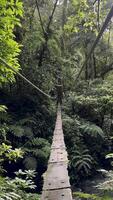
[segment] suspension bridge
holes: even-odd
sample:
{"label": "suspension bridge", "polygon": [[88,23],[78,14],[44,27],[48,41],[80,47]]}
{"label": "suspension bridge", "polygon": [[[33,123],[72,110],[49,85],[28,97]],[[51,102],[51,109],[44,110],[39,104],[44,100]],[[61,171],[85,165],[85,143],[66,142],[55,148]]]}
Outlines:
{"label": "suspension bridge", "polygon": [[[54,131],[50,157],[48,163],[48,167],[46,172],[43,177],[44,177],[44,181],[42,193],[41,198],[41,200],[72,200],[72,194],[69,180],[68,171],[68,159],[64,138],[62,126],[61,107],[61,102],[62,96],[61,92],[58,92],[58,96],[57,103],[58,101],[57,111],[57,115],[55,127]],[[95,49],[98,43],[107,27],[113,16],[113,6],[112,6],[110,11],[107,16],[103,25],[88,55],[86,60],[80,70],[76,78],[76,82],[77,81],[81,74],[84,68]],[[53,100],[50,95],[45,93],[45,92],[40,89],[24,76],[19,72],[18,72],[4,60],[5,59],[0,58],[0,63],[5,67],[10,69],[20,77],[34,88],[40,93],[46,97],[47,98],[49,98]]]}
{"label": "suspension bridge", "polygon": [[68,165],[68,162],[67,153],[64,141],[64,137],[62,127],[61,110],[61,106],[62,105],[58,104],[57,112],[57,116],[55,128],[53,136],[53,142],[52,142],[50,158],[48,163],[48,167],[47,171],[44,175],[44,181],[43,190],[41,198],[41,200],[72,200],[72,196],[70,186],[69,178],[67,169]]}

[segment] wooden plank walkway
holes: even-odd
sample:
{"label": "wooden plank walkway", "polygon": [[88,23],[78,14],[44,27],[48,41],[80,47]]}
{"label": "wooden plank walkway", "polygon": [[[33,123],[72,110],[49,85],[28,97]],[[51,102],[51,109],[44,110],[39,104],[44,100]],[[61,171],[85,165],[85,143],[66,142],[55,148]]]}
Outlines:
{"label": "wooden plank walkway", "polygon": [[43,189],[42,193],[41,200],[72,200],[72,196],[71,192],[69,179],[67,167],[68,167],[68,162],[67,153],[64,141],[64,137],[62,128],[61,109],[60,105],[58,105],[57,116],[55,128],[54,132],[52,145],[51,148],[51,152],[48,164],[48,168],[45,174],[44,175],[44,182]]}

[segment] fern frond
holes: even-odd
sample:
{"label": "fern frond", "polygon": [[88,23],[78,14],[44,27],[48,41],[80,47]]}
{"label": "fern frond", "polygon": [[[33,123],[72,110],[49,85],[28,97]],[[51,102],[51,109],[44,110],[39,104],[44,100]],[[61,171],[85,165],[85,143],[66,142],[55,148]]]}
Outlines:
{"label": "fern frond", "polygon": [[7,112],[7,107],[4,105],[0,105],[0,112]]}
{"label": "fern frond", "polygon": [[104,136],[103,130],[98,126],[94,124],[84,124],[86,125],[81,125],[80,127],[83,133],[83,134],[87,134],[93,137],[98,137],[99,136],[103,138]]}
{"label": "fern frond", "polygon": [[83,171],[87,174],[88,174],[91,168],[92,162],[93,160],[90,154],[89,153],[88,149],[80,149],[80,148],[76,151],[75,152],[75,153],[72,159],[71,163],[77,170],[79,172]]}
{"label": "fern frond", "polygon": [[22,126],[25,125],[23,126],[29,125],[33,125],[31,124],[36,125],[36,122],[34,118],[32,118],[28,117],[30,118],[25,118],[18,121],[18,124]]}
{"label": "fern frond", "polygon": [[14,125],[10,125],[10,130],[14,135],[18,137],[22,137],[24,134],[24,129],[20,126]]}

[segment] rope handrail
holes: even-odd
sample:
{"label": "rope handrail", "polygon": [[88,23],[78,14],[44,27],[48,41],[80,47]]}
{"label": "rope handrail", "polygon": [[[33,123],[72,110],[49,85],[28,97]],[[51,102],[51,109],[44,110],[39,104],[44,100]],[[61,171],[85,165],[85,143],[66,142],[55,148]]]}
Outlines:
{"label": "rope handrail", "polygon": [[112,4],[112,8],[111,8],[109,13],[108,14],[102,27],[95,41],[94,42],[94,43],[85,61],[78,74],[75,80],[75,83],[77,81],[81,74],[88,61],[95,49],[98,43],[102,36],[110,21],[113,16],[113,6]]}
{"label": "rope handrail", "polygon": [[43,95],[50,99],[54,100],[54,98],[53,98],[48,94],[43,91],[34,84],[23,75],[19,72],[16,70],[5,61],[4,59],[0,58],[0,62],[6,67],[10,69],[14,72],[21,78],[30,85]]}

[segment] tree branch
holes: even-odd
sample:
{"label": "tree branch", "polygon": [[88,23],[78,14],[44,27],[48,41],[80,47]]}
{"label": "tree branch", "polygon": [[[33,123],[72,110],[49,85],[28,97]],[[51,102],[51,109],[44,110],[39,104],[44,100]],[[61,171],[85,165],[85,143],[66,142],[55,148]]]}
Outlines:
{"label": "tree branch", "polygon": [[55,1],[57,2],[55,2],[53,10],[51,16],[49,17],[49,21],[46,28],[45,33],[45,42],[42,47],[40,53],[39,57],[39,61],[38,65],[41,66],[42,64],[43,59],[45,51],[46,51],[48,42],[50,35],[50,26],[52,22],[55,11],[57,6],[58,0]]}
{"label": "tree branch", "polygon": [[39,6],[37,0],[36,1],[36,6],[37,8],[40,21],[40,24],[45,38],[45,32],[42,20],[40,11]]}
{"label": "tree branch", "polygon": [[53,17],[57,6],[58,0],[55,1],[57,2],[55,2],[53,10],[51,16],[50,15],[49,20],[46,31],[48,33],[50,26],[52,22]]}
{"label": "tree branch", "polygon": [[102,27],[99,33],[94,42],[88,55],[86,60],[85,61],[83,65],[80,69],[78,75],[77,74],[75,82],[77,82],[79,77],[80,77],[81,74],[83,70],[91,56],[95,49],[98,43],[103,35],[104,32],[108,26],[110,21],[111,21],[111,19],[113,16],[113,4],[108,14]]}
{"label": "tree branch", "polygon": [[95,0],[93,4],[94,5],[98,0]]}

